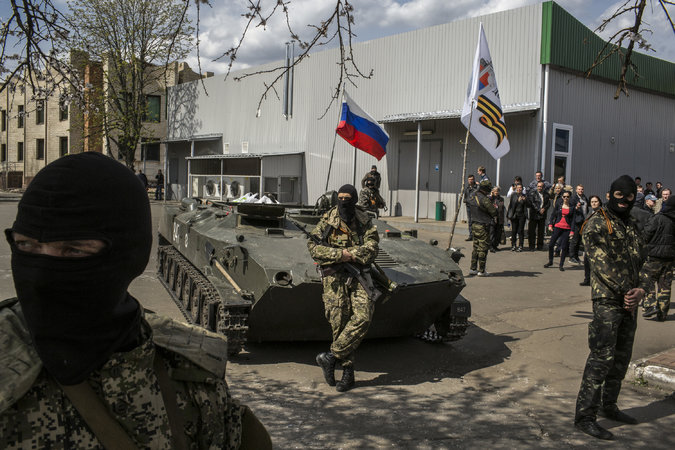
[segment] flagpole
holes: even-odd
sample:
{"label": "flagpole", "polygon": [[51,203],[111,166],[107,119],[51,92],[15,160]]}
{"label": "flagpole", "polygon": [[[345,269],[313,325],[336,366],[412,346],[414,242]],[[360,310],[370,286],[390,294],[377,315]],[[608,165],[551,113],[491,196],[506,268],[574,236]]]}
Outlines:
{"label": "flagpole", "polygon": [[[328,191],[329,181],[332,165],[334,153],[335,145],[336,147],[336,142],[337,132],[334,132],[334,138],[329,162],[329,166],[328,171],[324,193]],[[342,106],[340,102],[339,105],[340,105],[338,119],[338,125],[340,122],[341,114],[342,110]],[[343,86],[343,92],[344,90],[344,84]]]}
{"label": "flagpole", "polygon": [[496,177],[496,181],[495,186],[499,186],[500,174],[500,166],[501,158],[498,158],[497,161]]}
{"label": "flagpole", "polygon": [[355,188],[356,186],[356,175],[357,155],[357,148],[355,147],[353,147],[354,151],[353,168],[353,184]]}
{"label": "flagpole", "polygon": [[416,166],[416,172],[415,195],[415,203],[414,222],[418,224],[419,216],[419,190],[420,168],[421,139],[421,121],[418,121],[417,138]]}
{"label": "flagpole", "polygon": [[473,111],[475,106],[475,101],[472,99],[472,103],[467,130],[464,142],[463,164],[462,173],[462,182],[460,194],[456,206],[448,244],[446,251],[450,249],[451,247],[458,216],[464,196],[465,189],[466,171],[466,162],[467,158],[468,142],[470,134],[470,127],[471,129]]}

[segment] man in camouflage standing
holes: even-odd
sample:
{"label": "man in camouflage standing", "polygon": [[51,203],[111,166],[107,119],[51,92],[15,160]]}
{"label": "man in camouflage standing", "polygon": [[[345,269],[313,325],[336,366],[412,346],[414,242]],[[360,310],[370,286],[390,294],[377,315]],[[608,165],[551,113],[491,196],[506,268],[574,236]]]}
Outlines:
{"label": "man in camouflage standing", "polygon": [[489,197],[492,187],[491,183],[487,179],[480,182],[478,190],[469,204],[471,211],[471,215],[472,221],[471,230],[473,237],[473,248],[472,257],[469,275],[488,276],[486,269],[486,264],[487,254],[490,248],[489,237],[489,226],[494,223],[497,214],[497,210],[493,204]]}
{"label": "man in camouflage standing", "polygon": [[637,322],[635,310],[639,302],[644,296],[648,278],[641,270],[643,260],[641,255],[642,239],[630,214],[636,195],[636,185],[631,177],[625,175],[612,182],[609,203],[593,214],[583,226],[582,235],[586,253],[590,262],[593,311],[593,319],[589,326],[589,345],[590,349],[576,403],[575,426],[583,432],[600,439],[611,439],[613,434],[596,423],[597,412],[610,419],[629,424],[636,424],[637,420],[617,409],[617,401],[623,379],[630,361]]}
{"label": "man in camouflage standing", "polygon": [[384,200],[381,196],[375,182],[375,178],[369,177],[365,181],[365,186],[359,194],[358,205],[369,211],[374,212],[378,218],[379,216],[379,209],[384,207],[386,212],[386,204]]}
{"label": "man in camouflage standing", "polygon": [[[643,317],[651,317],[656,315],[658,321],[665,321],[669,311],[673,273],[675,266],[675,197],[670,197],[664,204],[663,210],[650,218],[645,227],[644,237],[647,244],[648,257],[644,267],[651,279],[648,291],[648,295],[643,304],[645,311]],[[655,282],[658,289],[654,289]]]}
{"label": "man in camouflage standing", "polygon": [[[317,363],[323,370],[326,381],[330,386],[336,386],[337,391],[343,392],[352,388],[354,384],[354,353],[367,332],[374,312],[374,304],[359,280],[345,270],[344,263],[351,264],[360,270],[363,277],[373,285],[368,274],[364,274],[363,269],[371,264],[377,255],[379,239],[376,228],[369,217],[362,208],[357,207],[357,193],[355,187],[349,184],[341,187],[338,192],[338,204],[325,214],[312,232],[320,244],[311,239],[308,242],[308,248],[313,259],[321,266],[325,315],[332,329],[332,343],[329,352],[320,353],[316,358]],[[343,371],[341,380],[336,384],[334,372],[337,361],[342,363]]]}

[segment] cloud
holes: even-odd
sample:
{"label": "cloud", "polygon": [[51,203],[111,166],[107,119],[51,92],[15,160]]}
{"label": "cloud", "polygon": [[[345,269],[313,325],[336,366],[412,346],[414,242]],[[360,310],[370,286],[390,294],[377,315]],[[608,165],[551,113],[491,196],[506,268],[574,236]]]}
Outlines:
{"label": "cloud", "polygon": [[[355,41],[359,42],[476,16],[498,12],[540,2],[539,0],[353,0],[355,23],[352,28],[356,36]],[[213,60],[238,43],[247,20],[241,15],[248,11],[246,0],[212,0],[213,8],[203,5],[201,16],[200,50],[203,69],[223,74],[227,67],[227,57],[213,63]],[[292,40],[283,14],[278,10],[264,27],[255,22],[248,31],[234,67],[238,69],[283,59],[285,53],[285,43]],[[335,6],[335,0],[291,0],[288,5],[291,28],[304,39],[309,39],[314,33],[309,24],[317,24],[328,17]],[[644,17],[654,31],[654,35],[644,35],[657,51],[649,54],[675,62],[675,40],[661,8],[649,8]],[[601,2],[589,2],[585,0],[558,0],[560,5],[590,28],[595,29],[605,17],[609,17],[623,1],[615,3]],[[267,14],[278,1],[274,0],[263,0],[263,13]],[[196,67],[196,52],[187,60],[192,67]],[[633,18],[616,22],[613,26],[623,26]],[[611,28],[601,35],[608,38]],[[196,13],[192,7],[193,18]]]}

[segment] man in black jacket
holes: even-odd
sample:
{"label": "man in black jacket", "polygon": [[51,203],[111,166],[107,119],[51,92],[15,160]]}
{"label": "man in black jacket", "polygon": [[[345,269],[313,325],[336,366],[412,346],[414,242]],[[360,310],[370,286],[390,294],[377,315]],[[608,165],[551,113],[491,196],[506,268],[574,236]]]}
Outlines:
{"label": "man in black jacket", "polygon": [[570,200],[570,206],[573,210],[572,225],[572,230],[574,233],[571,240],[569,249],[570,261],[578,264],[582,263],[579,259],[579,249],[581,242],[581,237],[578,231],[586,218],[589,206],[588,200],[584,194],[584,185],[578,184],[575,191]]}
{"label": "man in black jacket", "polygon": [[[524,229],[527,216],[527,198],[524,194],[522,184],[517,184],[515,188],[515,192],[510,196],[507,216],[510,221],[512,226],[511,245],[511,251],[515,251],[522,252],[524,240]],[[515,246],[517,242],[519,246]]]}
{"label": "man in black jacket", "polygon": [[[655,315],[659,321],[665,321],[669,309],[673,271],[675,264],[675,197],[671,197],[665,204],[662,212],[656,214],[646,223],[644,235],[648,250],[648,258],[643,269],[648,272],[651,278],[650,291],[643,305],[645,310],[643,317],[651,317]],[[655,281],[657,286],[657,291],[653,290]]]}
{"label": "man in black jacket", "polygon": [[550,199],[548,194],[545,190],[545,185],[543,181],[539,181],[536,186],[536,190],[529,191],[527,195],[527,202],[529,209],[528,236],[529,250],[535,251],[535,234],[536,236],[536,250],[543,250],[544,233],[546,218],[546,212],[550,204]]}

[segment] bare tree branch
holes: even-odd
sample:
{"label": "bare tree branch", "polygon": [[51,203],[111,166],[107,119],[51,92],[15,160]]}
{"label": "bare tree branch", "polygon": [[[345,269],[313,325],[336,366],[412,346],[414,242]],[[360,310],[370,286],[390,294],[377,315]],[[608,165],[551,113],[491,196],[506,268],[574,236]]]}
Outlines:
{"label": "bare tree branch", "polygon": [[[645,10],[648,5],[647,0],[627,0],[618,7],[612,15],[604,20],[594,31],[602,32],[625,15],[633,15],[632,25],[619,29],[608,38],[592,64],[586,71],[586,76],[590,77],[595,69],[614,56],[619,56],[621,63],[620,73],[618,75],[618,83],[614,98],[618,99],[621,93],[628,96],[628,74],[630,70],[633,74],[633,80],[637,80],[640,76],[638,68],[632,61],[633,53],[635,46],[646,51],[653,50],[645,37],[646,33],[652,34],[652,30],[647,27],[643,19]],[[657,0],[672,28],[675,34],[675,25],[665,5],[675,5],[673,0]],[[627,43],[626,49],[622,46]]]}
{"label": "bare tree branch", "polygon": [[338,64],[338,77],[328,104],[319,119],[323,118],[328,112],[335,101],[339,100],[341,90],[346,80],[355,87],[354,78],[370,79],[373,74],[372,68],[367,75],[361,71],[355,61],[352,45],[353,33],[352,26],[354,22],[353,7],[348,0],[336,0],[335,6],[329,15],[318,24],[309,24],[308,27],[314,30],[312,37],[309,41],[302,41],[299,36],[291,27],[287,3],[279,0],[270,13],[263,16],[260,6],[260,0],[255,2],[249,0],[249,13],[245,15],[248,20],[243,33],[237,45],[231,48],[215,60],[225,57],[230,59],[228,66],[228,76],[250,26],[254,19],[260,20],[257,26],[264,26],[272,15],[277,12],[277,8],[281,6],[292,42],[298,42],[302,51],[291,64],[279,66],[268,69],[252,71],[233,78],[237,81],[253,76],[265,74],[277,74],[271,83],[265,84],[265,88],[260,97],[257,108],[259,110],[269,91],[275,85],[290,71],[310,56],[310,52],[317,47],[329,45],[336,37],[338,41],[340,58]]}

